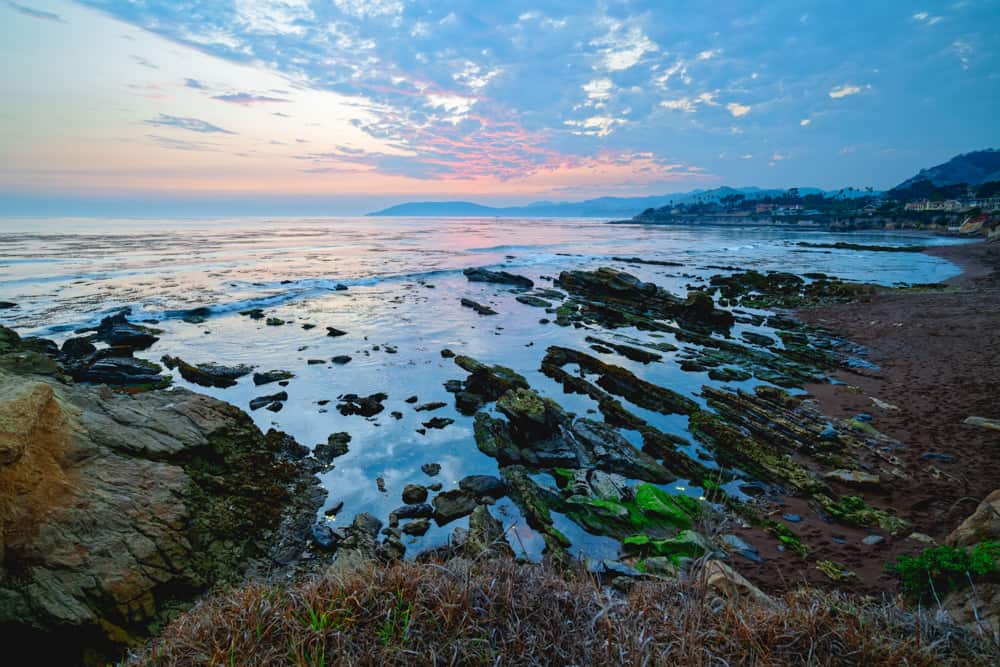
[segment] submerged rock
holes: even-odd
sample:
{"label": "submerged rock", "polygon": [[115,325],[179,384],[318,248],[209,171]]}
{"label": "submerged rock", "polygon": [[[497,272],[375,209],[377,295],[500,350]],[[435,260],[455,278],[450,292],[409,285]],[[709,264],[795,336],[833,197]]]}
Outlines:
{"label": "submerged rock", "polygon": [[[250,409],[254,411],[263,407],[267,407],[270,409],[272,405],[276,403],[280,405],[280,403],[287,400],[288,396],[287,392],[284,391],[273,394],[263,396],[252,399],[249,404]],[[277,411],[281,409],[279,406],[278,409],[272,411]]]}
{"label": "submerged rock", "polygon": [[463,272],[469,281],[474,282],[485,282],[511,285],[525,289],[530,289],[534,287],[534,282],[528,278],[503,271],[492,271],[482,268],[467,268]]}
{"label": "submerged rock", "polygon": [[350,434],[346,432],[338,432],[329,435],[326,443],[316,445],[313,450],[313,455],[319,462],[325,466],[329,466],[335,458],[342,456],[349,451],[349,444],[352,438]]}
{"label": "submerged rock", "polygon": [[428,491],[426,487],[416,484],[407,484],[402,491],[402,499],[405,504],[417,504],[424,503],[428,496]]}
{"label": "submerged rock", "polygon": [[114,315],[102,319],[95,331],[93,339],[107,344],[112,347],[121,347],[136,351],[147,349],[160,339],[156,334],[160,331],[128,322],[127,316],[132,313],[130,309],[125,309]]}
{"label": "submerged rock", "polygon": [[201,386],[210,387],[227,388],[235,385],[238,379],[250,374],[253,370],[252,366],[241,365],[227,366],[214,363],[205,363],[194,365],[190,364],[179,358],[164,355],[161,360],[168,369],[177,369],[185,380]]}
{"label": "submerged rock", "polygon": [[460,301],[461,305],[472,309],[481,315],[494,315],[498,314],[498,312],[489,307],[467,298],[461,298]]}
{"label": "submerged rock", "polygon": [[272,371],[258,372],[253,374],[253,381],[256,386],[264,385],[276,382],[285,381],[295,377],[295,374],[289,371],[281,370],[270,370]]}
{"label": "submerged rock", "polygon": [[490,475],[469,475],[459,481],[459,487],[463,490],[478,498],[481,497],[502,498],[506,493],[506,485],[499,479]]}
{"label": "submerged rock", "polygon": [[359,415],[366,417],[371,417],[383,411],[384,407],[381,403],[389,397],[384,393],[376,393],[371,395],[363,397],[356,394],[346,394],[341,397],[341,402],[336,406],[339,412],[344,416]]}

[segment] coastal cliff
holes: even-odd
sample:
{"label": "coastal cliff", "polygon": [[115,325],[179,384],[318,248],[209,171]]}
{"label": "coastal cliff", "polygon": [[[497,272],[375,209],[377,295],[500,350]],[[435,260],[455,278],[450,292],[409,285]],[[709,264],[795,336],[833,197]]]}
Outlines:
{"label": "coastal cliff", "polygon": [[102,664],[145,639],[212,585],[287,571],[302,552],[308,528],[324,493],[301,461],[303,453],[290,437],[274,430],[264,435],[242,411],[222,401],[181,389],[129,395],[100,387],[71,384],[51,358],[33,350],[11,330],[0,327],[0,630],[12,655],[32,656],[38,664]]}

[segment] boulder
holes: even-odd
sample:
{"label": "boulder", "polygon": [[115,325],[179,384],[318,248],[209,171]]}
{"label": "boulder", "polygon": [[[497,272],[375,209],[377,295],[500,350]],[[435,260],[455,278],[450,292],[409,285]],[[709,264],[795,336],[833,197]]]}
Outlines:
{"label": "boulder", "polygon": [[319,462],[325,466],[329,466],[335,458],[346,454],[349,450],[349,444],[352,438],[350,434],[346,432],[338,432],[329,435],[326,443],[316,445],[313,450],[313,455]]}
{"label": "boulder", "polygon": [[456,519],[469,514],[474,510],[477,504],[475,498],[469,493],[460,489],[454,489],[449,491],[442,492],[435,496],[432,502],[434,507],[434,518],[438,525],[444,525]]}
{"label": "boulder", "polygon": [[79,664],[86,658],[100,664],[115,662],[125,647],[140,642],[172,612],[193,602],[196,595],[217,583],[238,583],[247,575],[284,570],[301,554],[323,494],[314,477],[301,465],[287,435],[276,432],[262,434],[244,412],[222,401],[183,390],[127,395],[81,385],[63,385],[45,377],[17,375],[0,370],[0,554],[0,623],[11,655],[31,655],[38,664]]}
{"label": "boulder", "polygon": [[407,484],[402,491],[402,499],[405,504],[417,504],[424,503],[428,496],[428,491],[425,486],[416,484]]}
{"label": "boulder", "polygon": [[478,498],[483,497],[500,498],[506,495],[506,485],[499,479],[490,475],[469,475],[459,481],[459,487],[463,490]]}
{"label": "boulder", "polygon": [[1000,541],[1000,488],[989,494],[978,506],[975,511],[960,524],[945,540],[946,544],[958,547],[965,547],[989,540]]}
{"label": "boulder", "polygon": [[730,566],[719,560],[710,560],[705,562],[698,575],[700,582],[710,590],[722,598],[732,601],[740,599],[768,608],[778,608],[778,603],[755,586]]}
{"label": "boulder", "polygon": [[253,367],[240,364],[238,365],[228,366],[215,363],[203,363],[195,365],[189,363],[180,358],[165,355],[160,359],[168,369],[177,369],[183,378],[189,382],[206,387],[228,388],[235,385],[238,379],[249,374],[253,371]]}
{"label": "boulder", "polygon": [[507,272],[503,271],[493,271],[482,268],[468,268],[462,271],[470,282],[482,282],[502,284],[506,284],[525,289],[530,289],[534,287],[534,282],[528,278]]}
{"label": "boulder", "polygon": [[371,395],[363,397],[356,394],[346,394],[341,397],[341,402],[336,406],[339,412],[344,416],[359,415],[366,417],[371,417],[383,411],[384,407],[381,403],[389,397],[384,393],[376,393]]}

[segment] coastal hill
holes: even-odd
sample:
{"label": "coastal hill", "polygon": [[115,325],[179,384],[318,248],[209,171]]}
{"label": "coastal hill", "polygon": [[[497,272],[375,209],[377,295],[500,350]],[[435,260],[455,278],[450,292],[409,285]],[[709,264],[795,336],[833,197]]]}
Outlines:
{"label": "coastal hill", "polygon": [[921,181],[928,181],[936,186],[963,184],[974,186],[993,181],[1000,181],[1000,150],[994,149],[985,149],[955,156],[946,162],[926,169],[922,169],[919,173],[896,186],[893,191],[906,189]]}

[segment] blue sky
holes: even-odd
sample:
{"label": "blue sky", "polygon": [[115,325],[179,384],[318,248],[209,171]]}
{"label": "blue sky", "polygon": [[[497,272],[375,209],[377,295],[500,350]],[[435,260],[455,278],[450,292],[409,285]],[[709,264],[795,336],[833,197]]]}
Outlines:
{"label": "blue sky", "polygon": [[125,0],[0,2],[3,106],[0,111],[0,211],[89,210],[88,206],[183,204],[186,210],[224,210],[224,202],[269,202],[275,211],[313,205],[326,212],[350,215],[404,200],[458,198],[496,204],[613,195],[655,194],[721,185],[890,187],[918,170],[970,150],[996,146],[1000,99],[1000,64],[995,44],[1000,12],[998,1],[850,3],[810,2],[569,2],[560,0],[490,3],[417,0],[235,0],[228,2]]}

